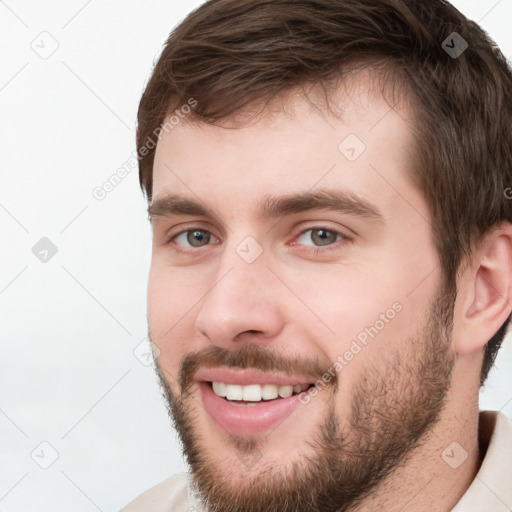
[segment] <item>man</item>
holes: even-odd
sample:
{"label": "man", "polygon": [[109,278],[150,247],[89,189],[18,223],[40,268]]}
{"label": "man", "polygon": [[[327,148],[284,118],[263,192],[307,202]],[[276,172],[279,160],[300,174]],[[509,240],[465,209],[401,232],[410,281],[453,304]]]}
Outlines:
{"label": "man", "polygon": [[501,53],[479,27],[441,0],[211,0],[189,15],[171,34],[143,95],[139,109],[137,142],[140,159],[140,180],[147,197],[154,238],[148,293],[148,322],[157,370],[191,473],[173,477],[135,499],[124,511],[417,511],[498,512],[512,510],[512,422],[502,413],[478,410],[478,395],[504,336],[512,310],[512,204],[506,191],[512,182],[512,73]]}

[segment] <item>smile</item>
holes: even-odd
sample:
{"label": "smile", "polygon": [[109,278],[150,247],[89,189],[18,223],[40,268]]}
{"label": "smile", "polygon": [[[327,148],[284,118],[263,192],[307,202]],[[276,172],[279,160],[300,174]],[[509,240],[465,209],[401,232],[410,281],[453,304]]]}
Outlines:
{"label": "smile", "polygon": [[294,378],[244,370],[237,371],[217,369],[209,369],[198,372],[195,379],[199,387],[201,401],[207,413],[215,422],[219,426],[227,432],[236,435],[253,435],[262,434],[274,429],[302,404],[298,401],[299,394],[307,390],[314,385],[314,380],[310,378]]}

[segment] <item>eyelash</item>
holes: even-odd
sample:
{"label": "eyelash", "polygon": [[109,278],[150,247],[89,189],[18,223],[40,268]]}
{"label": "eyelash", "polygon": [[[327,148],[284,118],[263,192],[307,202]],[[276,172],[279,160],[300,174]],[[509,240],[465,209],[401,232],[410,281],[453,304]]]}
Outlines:
{"label": "eyelash", "polygon": [[[322,230],[333,234],[340,238],[331,244],[324,246],[307,246],[307,249],[301,249],[301,250],[317,254],[320,252],[325,252],[338,249],[340,243],[344,244],[352,241],[352,238],[339,231],[323,226],[313,226],[301,231],[295,238],[299,238],[309,231],[318,231]],[[167,239],[166,244],[170,244],[180,235],[194,231],[198,231],[215,236],[209,231],[198,226],[193,226],[172,235]],[[176,243],[176,251],[180,253],[184,253],[198,252],[209,244],[205,246],[197,248],[189,248],[185,249]]]}

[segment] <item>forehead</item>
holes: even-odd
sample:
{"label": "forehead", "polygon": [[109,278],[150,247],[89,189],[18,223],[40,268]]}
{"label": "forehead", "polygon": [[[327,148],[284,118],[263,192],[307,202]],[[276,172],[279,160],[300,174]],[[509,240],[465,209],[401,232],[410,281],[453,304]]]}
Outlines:
{"label": "forehead", "polygon": [[406,109],[394,107],[375,89],[373,82],[366,77],[360,77],[344,84],[331,99],[328,110],[313,98],[298,94],[277,99],[257,116],[241,125],[227,122],[216,125],[184,120],[167,133],[163,132],[156,150],[153,174],[153,196],[155,200],[166,194],[178,194],[203,201],[214,209],[224,210],[231,209],[232,216],[246,208],[253,207],[256,213],[263,196],[296,193],[319,188],[343,189],[380,204],[383,210],[397,202],[397,197],[420,204],[415,206],[428,216],[422,197],[410,178],[414,144],[410,118]]}

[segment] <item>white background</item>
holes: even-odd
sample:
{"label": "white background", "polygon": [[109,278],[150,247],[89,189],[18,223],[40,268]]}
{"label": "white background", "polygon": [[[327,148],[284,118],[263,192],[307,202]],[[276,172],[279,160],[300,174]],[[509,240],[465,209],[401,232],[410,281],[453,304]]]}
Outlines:
{"label": "white background", "polygon": [[[64,2],[21,2],[0,0],[0,211],[1,241],[0,262],[1,375],[0,434],[2,456],[0,470],[0,512],[116,511],[141,492],[185,468],[151,365],[144,366],[132,352],[146,337],[146,284],[149,266],[151,235],[135,169],[102,201],[93,198],[92,189],[101,185],[130,157],[134,149],[136,111],[143,87],[168,33],[199,1],[104,2],[79,0]],[[512,59],[512,0],[457,0],[454,4],[488,31],[508,58]],[[481,408],[501,409],[512,417],[512,346],[508,337],[482,396]],[[44,264],[31,251],[40,238],[48,237],[59,250]],[[43,60],[34,50],[49,52],[58,43],[55,53]],[[50,464],[58,452],[58,459],[46,470],[39,466]],[[135,353],[141,355],[147,347],[144,343]]]}

